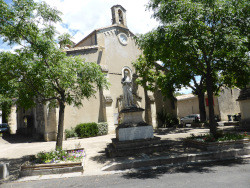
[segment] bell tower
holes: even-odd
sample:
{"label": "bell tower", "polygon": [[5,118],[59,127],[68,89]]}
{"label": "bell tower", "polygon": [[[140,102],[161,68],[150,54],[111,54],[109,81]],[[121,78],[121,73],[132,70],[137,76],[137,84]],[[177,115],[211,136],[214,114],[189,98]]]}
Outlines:
{"label": "bell tower", "polygon": [[112,19],[112,25],[116,24],[120,26],[126,27],[127,28],[126,14],[126,10],[120,5],[113,5],[115,6],[111,7]]}

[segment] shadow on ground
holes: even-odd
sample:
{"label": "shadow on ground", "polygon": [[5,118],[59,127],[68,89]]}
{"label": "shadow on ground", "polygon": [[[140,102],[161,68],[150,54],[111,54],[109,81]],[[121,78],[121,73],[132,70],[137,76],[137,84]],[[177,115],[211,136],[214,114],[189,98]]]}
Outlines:
{"label": "shadow on ground", "polygon": [[155,130],[154,129],[154,134],[155,136],[160,135],[172,134],[183,133],[188,133],[194,129],[199,129],[204,130],[204,133],[208,132],[205,130],[207,129],[201,128],[177,128],[171,127],[169,128],[159,128]]}
{"label": "shadow on ground", "polygon": [[4,135],[3,134],[2,139],[10,143],[26,143],[41,142],[45,140],[40,139],[36,139],[31,136],[25,136],[17,134],[12,134],[10,135]]}
{"label": "shadow on ground", "polygon": [[5,180],[0,180],[0,184],[8,182],[17,180],[18,179],[21,166],[21,165],[30,159],[30,155],[28,155],[21,158],[13,159],[0,158],[0,161],[4,163],[9,163],[9,170],[10,176],[9,174],[8,178],[4,179]]}
{"label": "shadow on ground", "polygon": [[165,174],[184,173],[189,173],[193,172],[202,173],[214,173],[215,171],[211,169],[212,167],[219,166],[228,166],[243,165],[247,162],[239,159],[237,160],[230,160],[214,162],[204,163],[189,165],[166,167],[160,166],[162,167],[151,167],[140,170],[136,170],[133,172],[129,172],[122,175],[122,177],[126,178],[127,179],[157,179],[161,176]]}
{"label": "shadow on ground", "polygon": [[140,153],[138,150],[138,154],[121,157],[115,157],[111,158],[106,156],[105,150],[100,150],[98,155],[91,157],[90,156],[90,160],[94,161],[100,164],[107,165],[110,163],[126,161],[127,162],[134,160],[138,160],[148,158],[152,158],[162,156],[179,155],[186,153],[195,153],[200,151],[200,149],[192,148],[185,148],[183,144],[183,141],[177,140],[163,140],[165,149],[164,150],[160,152],[148,153]]}

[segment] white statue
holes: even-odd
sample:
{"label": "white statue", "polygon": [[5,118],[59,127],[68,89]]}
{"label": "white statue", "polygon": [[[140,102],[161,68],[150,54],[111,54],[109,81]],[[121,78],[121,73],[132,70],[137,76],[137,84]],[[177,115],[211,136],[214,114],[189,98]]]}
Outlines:
{"label": "white statue", "polygon": [[121,82],[123,85],[123,96],[124,108],[135,107],[136,107],[136,106],[133,101],[132,86],[132,82],[130,77],[129,74],[128,70],[125,70],[124,73],[124,77],[123,77]]}

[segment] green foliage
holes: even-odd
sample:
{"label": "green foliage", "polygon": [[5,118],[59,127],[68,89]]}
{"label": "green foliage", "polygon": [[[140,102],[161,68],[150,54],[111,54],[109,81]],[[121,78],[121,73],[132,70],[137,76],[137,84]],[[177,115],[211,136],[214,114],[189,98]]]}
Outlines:
{"label": "green foliage", "polygon": [[66,150],[58,149],[57,150],[49,152],[39,152],[33,160],[33,162],[38,163],[58,163],[64,161],[81,161],[84,156],[84,151],[82,150],[80,150],[68,152]]}
{"label": "green foliage", "polygon": [[4,98],[0,97],[0,108],[2,111],[2,122],[4,123],[8,123],[8,119],[11,112],[11,108],[13,103],[11,99],[9,98]]}
{"label": "green foliage", "polygon": [[98,130],[98,134],[99,136],[102,135],[107,135],[108,133],[108,126],[107,122],[101,122],[97,123]]}
{"label": "green foliage", "polygon": [[212,134],[203,134],[196,136],[193,134],[190,135],[192,136],[187,138],[192,139],[204,142],[211,142],[228,141],[234,141],[241,140],[245,138],[249,138],[249,137],[246,133],[242,134],[232,133],[225,133],[221,131],[217,131],[217,134],[215,136]]}
{"label": "green foliage", "polygon": [[174,94],[175,97],[179,96],[184,95],[184,93],[176,92]]}
{"label": "green foliage", "polygon": [[91,123],[85,123],[79,124],[75,127],[75,131],[79,137],[83,137],[81,138],[88,137],[93,137],[98,135],[98,128],[97,123],[93,122]]}
{"label": "green foliage", "polygon": [[179,124],[179,120],[172,114],[171,113],[167,113],[163,108],[161,111],[157,113],[157,120],[160,121],[160,125],[159,123],[158,128],[171,127],[174,125],[175,125]]}
{"label": "green foliage", "polygon": [[108,133],[108,126],[107,122],[100,122],[98,123],[85,123],[77,125],[75,128],[70,127],[72,128],[70,130],[66,129],[65,131],[66,135],[66,138],[79,137],[89,137],[96,136],[107,135]]}
{"label": "green foliage", "polygon": [[250,3],[246,0],[239,1],[231,0],[205,1],[199,1],[185,0],[181,1],[163,0],[150,0],[147,7],[154,12],[152,16],[160,21],[159,27],[143,35],[137,36],[136,40],[139,46],[143,51],[144,57],[149,64],[160,60],[162,63],[162,70],[166,75],[157,80],[159,86],[164,91],[169,89],[168,84],[173,84],[175,88],[189,85],[191,79],[196,87],[199,83],[193,79],[198,75],[204,83],[199,85],[207,86],[199,88],[200,92],[206,90],[208,95],[210,127],[210,131],[215,134],[215,127],[213,103],[213,92],[216,92],[221,85],[230,87],[235,86],[243,88],[250,82],[249,53],[250,39],[249,35],[250,31],[249,19],[250,15]]}
{"label": "green foliage", "polygon": [[71,129],[70,130],[66,129],[65,128],[66,138],[78,137],[76,136],[78,136],[75,130],[76,129],[71,127]]}
{"label": "green foliage", "polygon": [[65,48],[67,46],[71,46],[73,43],[71,40],[72,37],[67,33],[63,33],[65,34],[59,36],[58,39],[58,43],[60,44],[60,48]]}

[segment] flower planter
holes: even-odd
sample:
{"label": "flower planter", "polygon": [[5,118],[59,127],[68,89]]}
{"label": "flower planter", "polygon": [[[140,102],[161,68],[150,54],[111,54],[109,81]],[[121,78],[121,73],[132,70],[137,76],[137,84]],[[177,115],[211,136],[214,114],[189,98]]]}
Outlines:
{"label": "flower planter", "polygon": [[[82,161],[78,162],[70,162],[70,161],[59,163],[40,164],[28,165],[23,165],[21,166],[20,177],[29,176],[45,175],[52,174],[73,173],[71,172],[82,172],[83,174],[84,168],[84,163],[85,157],[83,157]],[[79,150],[81,149],[77,149],[73,150],[67,150],[67,152],[70,152]]]}
{"label": "flower planter", "polygon": [[215,142],[204,142],[196,140],[190,139],[184,139],[184,142],[185,146],[198,148],[202,150],[210,151],[225,150],[230,149],[243,148],[247,146],[250,146],[250,140],[248,139],[239,140],[235,141],[231,141]]}

